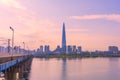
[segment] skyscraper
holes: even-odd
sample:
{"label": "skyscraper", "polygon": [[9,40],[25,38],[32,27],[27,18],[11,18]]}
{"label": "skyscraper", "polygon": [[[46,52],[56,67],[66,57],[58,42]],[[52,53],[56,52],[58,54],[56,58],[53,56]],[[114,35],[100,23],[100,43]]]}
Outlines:
{"label": "skyscraper", "polygon": [[68,54],[72,54],[72,46],[70,45],[69,44],[67,50],[68,48]]}
{"label": "skyscraper", "polygon": [[40,49],[40,53],[43,54],[43,46],[41,44]]}
{"label": "skyscraper", "polygon": [[62,34],[62,53],[66,53],[66,36],[65,27],[65,23],[63,23],[63,27]]}
{"label": "skyscraper", "polygon": [[77,53],[77,49],[75,44],[73,47],[73,51],[72,49],[74,55],[75,54]]}
{"label": "skyscraper", "polygon": [[79,55],[82,51],[82,47],[80,46],[78,46],[77,52]]}
{"label": "skyscraper", "polygon": [[109,51],[114,53],[118,53],[119,50],[117,46],[109,46]]}
{"label": "skyscraper", "polygon": [[47,54],[50,53],[50,46],[49,45],[45,45],[44,51],[46,55]]}

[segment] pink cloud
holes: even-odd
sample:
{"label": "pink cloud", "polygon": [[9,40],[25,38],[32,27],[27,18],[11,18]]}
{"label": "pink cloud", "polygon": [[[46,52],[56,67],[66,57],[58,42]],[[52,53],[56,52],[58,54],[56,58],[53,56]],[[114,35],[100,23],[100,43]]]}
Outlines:
{"label": "pink cloud", "polygon": [[70,16],[70,19],[74,19],[83,20],[95,20],[99,19],[110,20],[118,22],[120,22],[120,14],[107,14],[109,15],[105,14],[100,14],[96,15],[89,15],[75,16]]}
{"label": "pink cloud", "polygon": [[4,5],[5,6],[15,8],[20,9],[24,9],[26,8],[22,5],[16,0],[0,0],[0,4]]}

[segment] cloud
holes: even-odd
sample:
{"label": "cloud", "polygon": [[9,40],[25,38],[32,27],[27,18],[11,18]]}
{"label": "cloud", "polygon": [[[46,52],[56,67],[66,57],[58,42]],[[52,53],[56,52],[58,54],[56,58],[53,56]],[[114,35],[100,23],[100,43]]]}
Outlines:
{"label": "cloud", "polygon": [[17,0],[0,0],[0,4],[10,7],[20,9],[25,9],[25,7],[20,4]]}
{"label": "cloud", "polygon": [[[0,25],[3,26],[0,30],[1,37],[8,38],[6,39],[11,38],[11,31],[9,30],[9,26],[12,26],[15,30],[15,45],[21,45],[21,44],[23,41],[27,43],[30,48],[30,49],[34,49],[38,47],[38,45],[43,44],[53,43],[51,42],[53,41],[49,41],[51,34],[50,36],[50,32],[52,34],[54,33],[55,35],[55,32],[51,32],[54,30],[52,28],[56,27],[55,22],[54,20],[48,19],[46,18],[42,19],[44,18],[39,18],[37,14],[34,12],[28,9],[22,10],[24,9],[24,5],[23,7],[17,0],[0,0],[0,5],[1,12],[0,14],[3,15],[1,19],[0,20],[1,21],[3,21]],[[41,40],[41,37],[43,41],[38,41]],[[47,42],[42,42],[45,41],[46,41],[47,39]],[[52,37],[54,36],[53,34]],[[51,29],[53,30],[50,30]]]}
{"label": "cloud", "polygon": [[70,19],[85,20],[95,20],[100,19],[109,20],[113,21],[120,22],[120,14],[107,14],[109,15],[105,14],[99,14],[101,15],[97,14],[99,15],[89,15],[75,16],[70,16]]}

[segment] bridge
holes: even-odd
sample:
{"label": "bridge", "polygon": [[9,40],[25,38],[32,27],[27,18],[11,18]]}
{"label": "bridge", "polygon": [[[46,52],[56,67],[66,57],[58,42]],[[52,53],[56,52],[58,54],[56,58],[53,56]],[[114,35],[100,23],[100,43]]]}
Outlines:
{"label": "bridge", "polygon": [[[12,53],[14,54],[6,53],[0,53],[0,79],[3,77],[6,79],[2,79],[3,80],[9,80],[7,79],[12,80],[14,80],[13,77],[10,77],[15,75],[13,74],[9,74],[12,72],[16,70],[16,68],[18,72],[22,71],[22,75],[20,76],[20,75],[16,77],[21,77],[25,76],[23,74],[26,70],[27,68],[28,70],[28,66],[30,66],[33,56],[32,54],[20,54],[16,53],[18,54]],[[15,80],[17,80],[16,78]]]}

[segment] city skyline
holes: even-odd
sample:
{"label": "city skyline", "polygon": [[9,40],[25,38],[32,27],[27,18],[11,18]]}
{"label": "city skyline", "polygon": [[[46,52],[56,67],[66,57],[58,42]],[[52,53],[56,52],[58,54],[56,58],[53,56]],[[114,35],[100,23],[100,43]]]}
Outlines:
{"label": "city skyline", "polygon": [[[12,26],[15,30],[15,45],[22,46],[22,44],[23,40],[30,49],[35,49],[39,47],[39,45],[50,45],[52,50],[54,50],[55,49],[57,45],[61,45],[61,31],[62,23],[65,22],[66,24],[67,41],[67,45],[73,45],[82,46],[84,51],[87,50],[91,51],[98,50],[107,50],[109,45],[110,46],[116,46],[120,47],[119,45],[120,43],[119,33],[120,27],[120,11],[119,13],[120,8],[119,7],[120,1],[116,0],[110,0],[112,1],[106,0],[97,1],[93,0],[89,1],[90,0],[73,0],[65,0],[67,1],[61,0],[50,0],[52,1],[46,0],[43,1],[37,0],[36,1],[32,0],[29,2],[28,0],[24,1],[20,0],[0,0],[0,6],[1,14],[0,12],[1,17],[0,22],[0,39],[2,38],[7,39],[11,38],[11,32],[8,27]],[[1,44],[2,46],[3,42],[0,42]]]}

